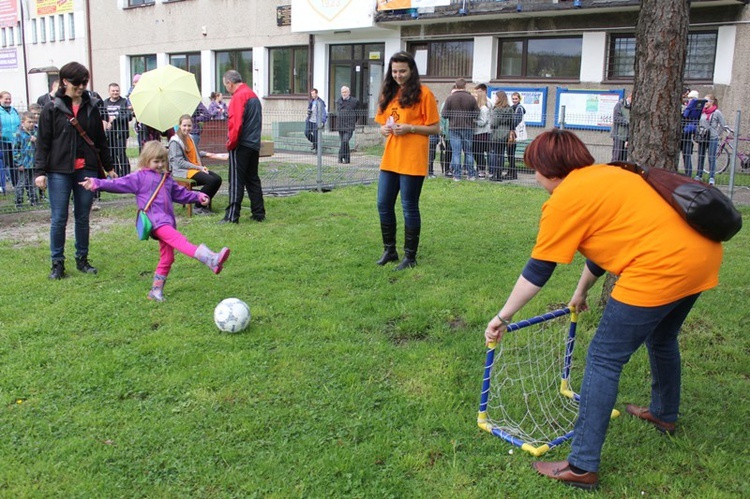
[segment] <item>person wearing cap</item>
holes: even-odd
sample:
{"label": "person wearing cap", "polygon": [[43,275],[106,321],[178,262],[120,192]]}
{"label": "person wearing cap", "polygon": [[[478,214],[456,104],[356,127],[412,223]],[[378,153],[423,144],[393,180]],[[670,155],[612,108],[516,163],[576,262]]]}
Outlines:
{"label": "person wearing cap", "polygon": [[690,90],[687,94],[688,101],[683,110],[682,115],[682,126],[681,147],[684,169],[686,175],[692,177],[693,173],[692,165],[693,145],[693,141],[701,115],[704,106],[707,100],[699,99],[699,93],[695,90]]}

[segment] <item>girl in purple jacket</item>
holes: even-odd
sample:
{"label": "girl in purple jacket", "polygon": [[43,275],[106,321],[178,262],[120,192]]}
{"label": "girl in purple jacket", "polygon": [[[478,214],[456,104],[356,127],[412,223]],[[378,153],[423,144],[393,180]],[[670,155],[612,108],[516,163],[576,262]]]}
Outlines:
{"label": "girl in purple jacket", "polygon": [[[172,202],[183,204],[199,202],[205,206],[210,202],[210,197],[201,192],[189,191],[176,183],[169,174],[165,181],[155,198],[147,214],[153,225],[151,236],[159,241],[160,259],[155,272],[153,284],[147,298],[157,301],[164,301],[163,288],[174,260],[175,249],[192,258],[197,259],[209,267],[215,274],[219,274],[230,253],[230,249],[225,247],[218,253],[213,252],[203,244],[196,247],[181,233],[176,228],[176,223]],[[145,144],[138,160],[138,171],[123,177],[109,180],[105,179],[88,178],[79,184],[89,191],[101,190],[116,193],[128,193],[135,194],[137,207],[143,209],[161,181],[162,174],[168,169],[168,151],[159,141],[152,141]]]}

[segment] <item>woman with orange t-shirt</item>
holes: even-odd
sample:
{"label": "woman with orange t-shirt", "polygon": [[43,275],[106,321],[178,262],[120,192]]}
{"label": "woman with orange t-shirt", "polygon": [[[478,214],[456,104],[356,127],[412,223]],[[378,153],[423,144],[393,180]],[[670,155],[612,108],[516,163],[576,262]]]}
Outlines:
{"label": "woman with orange t-shirt", "polygon": [[423,183],[428,171],[428,152],[429,136],[439,133],[439,117],[436,100],[429,88],[421,84],[416,64],[412,55],[406,52],[398,52],[391,57],[379,98],[378,111],[374,120],[381,124],[380,133],[386,139],[385,150],[381,161],[377,202],[381,225],[384,253],[376,263],[382,265],[399,259],[396,247],[397,222],[395,212],[395,202],[400,191],[405,225],[404,257],[395,270],[415,267],[421,227],[419,200]]}
{"label": "woman with orange t-shirt", "polygon": [[597,486],[601,452],[612,410],[616,402],[620,373],[633,353],[645,342],[650,360],[652,377],[651,400],[649,407],[627,404],[626,412],[650,423],[663,433],[674,434],[680,403],[680,354],[677,336],[682,324],[701,293],[716,286],[722,257],[722,244],[707,239],[691,228],[666,201],[639,176],[619,168],[606,165],[597,165],[586,147],[574,133],[563,130],[552,130],[543,133],[528,146],[524,155],[524,162],[535,170],[536,179],[551,195],[543,207],[536,244],[530,258],[504,306],[488,324],[484,335],[488,344],[500,341],[513,315],[535,296],[551,275],[557,263],[570,263],[577,251],[588,259],[569,305],[580,311],[588,310],[586,298],[588,291],[606,270],[619,276],[589,348],[580,396],[579,411],[570,453],[566,461],[533,463],[538,473],[576,487],[592,489]]}

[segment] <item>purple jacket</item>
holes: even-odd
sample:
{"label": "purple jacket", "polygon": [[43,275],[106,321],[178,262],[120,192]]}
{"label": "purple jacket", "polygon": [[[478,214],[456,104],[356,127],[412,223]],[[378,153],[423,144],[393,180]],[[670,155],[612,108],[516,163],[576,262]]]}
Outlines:
{"label": "purple jacket", "polygon": [[[181,204],[196,203],[200,201],[201,193],[197,191],[189,191],[175,182],[169,174],[147,213],[153,225],[154,230],[167,224],[176,229],[176,221],[173,208],[173,201]],[[138,208],[143,209],[160,182],[162,174],[156,171],[148,169],[142,169],[123,177],[112,179],[93,179],[96,189],[114,193],[130,193],[135,194]]]}

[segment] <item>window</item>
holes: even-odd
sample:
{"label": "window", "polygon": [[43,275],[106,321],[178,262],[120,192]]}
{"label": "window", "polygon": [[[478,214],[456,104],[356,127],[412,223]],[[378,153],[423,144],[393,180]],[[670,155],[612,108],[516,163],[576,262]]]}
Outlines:
{"label": "window", "polygon": [[[711,32],[694,32],[688,34],[688,41],[685,70],[683,77],[685,81],[704,81],[713,79],[714,67],[718,34],[715,30]],[[612,35],[610,39],[608,69],[607,74],[608,78],[613,80],[622,79],[632,79],[634,75],[634,67],[636,48],[635,35]]]}
{"label": "window", "polygon": [[154,5],[155,1],[156,0],[128,0],[127,5],[129,7],[134,7],[148,5]]}
{"label": "window", "polygon": [[61,41],[65,39],[65,16],[61,13],[58,18],[59,32],[59,40],[62,40]]}
{"label": "window", "polygon": [[8,40],[7,38],[8,45],[12,46],[15,45],[15,36],[14,29],[13,27],[9,27],[7,28],[7,32]]}
{"label": "window", "polygon": [[408,49],[415,57],[424,75],[430,77],[471,78],[472,72],[474,44],[473,40],[451,40],[447,41],[421,42],[409,44]]}
{"label": "window", "polygon": [[49,20],[49,40],[50,42],[55,41],[56,37],[55,21],[54,17],[50,17]]}
{"label": "window", "polygon": [[582,37],[577,37],[563,38],[500,39],[498,49],[498,79],[517,78],[542,79],[580,79],[580,74],[582,47]]}
{"label": "window", "polygon": [[141,74],[147,71],[151,70],[156,69],[156,54],[149,54],[151,55],[146,55],[130,56],[130,71],[131,77],[137,74]]}
{"label": "window", "polygon": [[68,17],[68,25],[69,39],[75,39],[75,21],[74,14],[69,12]]}
{"label": "window", "polygon": [[2,47],[6,47],[7,45],[7,37],[6,28],[2,28],[1,32],[1,41]]}
{"label": "window", "polygon": [[38,41],[38,32],[37,21],[36,19],[32,19],[31,25],[32,33],[32,43],[37,45]]}
{"label": "window", "polygon": [[46,18],[40,18],[39,21],[40,25],[39,25],[41,41],[43,43],[47,42],[46,41]]}
{"label": "window", "polygon": [[690,33],[688,37],[688,42],[686,58],[686,65],[684,75],[684,80],[713,80],[718,32],[704,32],[700,33]]}
{"label": "window", "polygon": [[185,53],[183,54],[170,54],[170,64],[180,69],[182,69],[191,73],[195,76],[199,90],[201,90],[201,57],[200,53]]}
{"label": "window", "polygon": [[272,95],[289,94],[306,95],[308,84],[308,49],[305,45],[296,47],[289,47],[273,48],[269,49],[270,67],[270,86]]}
{"label": "window", "polygon": [[631,35],[613,35],[610,39],[608,70],[607,74],[609,79],[632,79],[634,76],[635,50],[635,37]]}
{"label": "window", "polygon": [[252,88],[253,80],[253,54],[251,49],[245,50],[223,51],[216,51],[216,66],[214,91],[223,92],[223,75],[229,70],[235,70],[239,72],[247,85]]}

